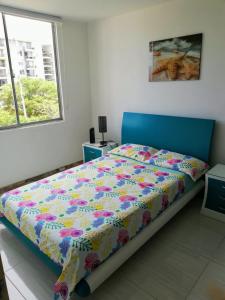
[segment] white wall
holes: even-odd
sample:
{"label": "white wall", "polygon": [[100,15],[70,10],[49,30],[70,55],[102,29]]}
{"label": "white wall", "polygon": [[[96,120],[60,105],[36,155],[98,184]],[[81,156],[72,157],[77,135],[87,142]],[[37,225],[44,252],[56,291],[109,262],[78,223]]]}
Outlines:
{"label": "white wall", "polygon": [[[109,138],[120,140],[121,119],[123,111],[143,112],[161,114],[213,118],[218,121],[213,151],[213,162],[219,161],[225,163],[225,0],[175,0],[167,3],[101,21],[90,23],[88,28],[89,38],[89,48],[91,83],[92,118],[95,125],[99,114],[108,114]],[[166,38],[204,32],[201,81],[170,82],[148,83],[148,62],[149,58],[148,47],[149,42]]]}
{"label": "white wall", "polygon": [[86,25],[81,23],[69,21],[63,21],[62,32],[63,39],[61,52],[64,57],[62,60],[63,85],[65,112],[65,121],[23,128],[0,131],[0,187],[49,171],[53,169],[82,159],[82,153],[81,144],[88,139],[88,130],[90,126],[91,111],[90,106],[89,79],[88,52],[87,33]]}

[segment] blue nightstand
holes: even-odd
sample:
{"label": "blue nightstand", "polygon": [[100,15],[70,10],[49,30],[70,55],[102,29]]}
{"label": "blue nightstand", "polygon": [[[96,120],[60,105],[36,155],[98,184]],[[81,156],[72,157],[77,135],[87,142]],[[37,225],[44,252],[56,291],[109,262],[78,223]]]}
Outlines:
{"label": "blue nightstand", "polygon": [[203,204],[201,212],[205,215],[206,215],[225,222],[225,165],[219,164],[218,164],[206,173],[206,180],[205,195]]}
{"label": "blue nightstand", "polygon": [[88,142],[83,144],[82,143],[83,155],[83,161],[86,162],[87,162],[102,156],[106,154],[109,151],[118,146],[118,144],[114,142],[108,142],[108,144],[106,146],[100,147],[100,144],[91,144]]}

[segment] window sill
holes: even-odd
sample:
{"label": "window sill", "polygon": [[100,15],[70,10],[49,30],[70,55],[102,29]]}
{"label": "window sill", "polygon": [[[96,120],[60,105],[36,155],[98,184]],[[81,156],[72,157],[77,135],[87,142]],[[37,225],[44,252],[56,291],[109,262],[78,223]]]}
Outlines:
{"label": "window sill", "polygon": [[54,124],[63,123],[65,122],[63,118],[58,118],[56,119],[48,120],[36,122],[26,123],[13,125],[5,127],[0,127],[0,132],[2,131],[11,130],[27,128],[32,128],[42,126]]}

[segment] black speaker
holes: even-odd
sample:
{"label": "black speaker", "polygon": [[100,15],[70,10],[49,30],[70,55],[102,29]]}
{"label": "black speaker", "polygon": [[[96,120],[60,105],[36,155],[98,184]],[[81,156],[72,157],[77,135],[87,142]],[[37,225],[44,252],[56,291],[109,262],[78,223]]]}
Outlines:
{"label": "black speaker", "polygon": [[94,128],[90,128],[89,133],[90,139],[90,143],[95,143],[95,133]]}
{"label": "black speaker", "polygon": [[106,143],[108,142],[104,141],[104,133],[107,132],[107,120],[106,116],[99,116],[98,119],[99,128],[99,132],[102,133],[102,141],[100,141],[101,146],[104,146],[108,144]]}
{"label": "black speaker", "polygon": [[99,116],[98,119],[99,127],[99,131],[100,133],[104,133],[107,132],[107,121],[106,116]]}

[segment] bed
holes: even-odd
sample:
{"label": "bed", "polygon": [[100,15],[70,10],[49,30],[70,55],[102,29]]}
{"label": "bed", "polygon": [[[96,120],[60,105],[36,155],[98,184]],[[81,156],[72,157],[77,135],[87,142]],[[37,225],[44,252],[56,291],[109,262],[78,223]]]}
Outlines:
{"label": "bed", "polygon": [[[98,159],[11,191],[1,196],[0,201],[1,221],[51,268],[59,277],[54,289],[54,299],[68,299],[70,294],[74,289],[80,296],[87,296],[92,292],[155,233],[197,194],[205,184],[201,179],[194,183],[186,174],[179,171],[140,162],[130,158],[110,154]],[[208,163],[214,126],[214,120],[164,116],[125,112],[123,116],[122,129],[122,144],[132,143],[151,146],[160,149],[166,149],[195,157]]]}

